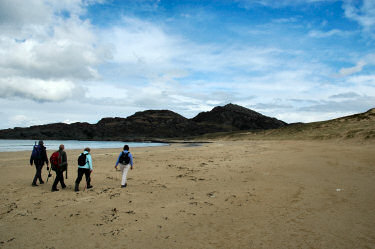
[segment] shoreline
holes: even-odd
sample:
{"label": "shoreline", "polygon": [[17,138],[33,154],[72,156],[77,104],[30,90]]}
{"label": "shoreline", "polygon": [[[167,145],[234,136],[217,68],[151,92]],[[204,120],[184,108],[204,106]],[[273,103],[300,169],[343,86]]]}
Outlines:
{"label": "shoreline", "polygon": [[[44,144],[47,148],[47,150],[54,150],[54,146],[57,149],[60,144],[64,144],[67,149],[84,149],[84,147],[88,147],[98,149],[115,149],[121,147],[125,144],[129,144],[132,148],[141,147],[169,146],[169,144],[165,142],[136,142],[104,141],[97,141],[75,140],[43,140]],[[34,145],[38,142],[34,140],[15,140],[0,140],[0,152],[23,152],[32,151]]]}

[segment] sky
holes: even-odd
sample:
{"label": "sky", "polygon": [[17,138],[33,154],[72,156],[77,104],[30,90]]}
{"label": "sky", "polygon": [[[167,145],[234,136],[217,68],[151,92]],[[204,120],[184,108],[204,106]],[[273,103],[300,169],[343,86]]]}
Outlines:
{"label": "sky", "polygon": [[0,0],[0,129],[60,122],[70,123],[77,122],[97,123],[103,117],[127,117],[139,111],[168,109],[191,119],[200,112],[230,103],[237,104],[288,123],[322,121],[365,111],[375,107],[375,0],[232,0],[198,1],[130,0],[126,1],[104,0]]}

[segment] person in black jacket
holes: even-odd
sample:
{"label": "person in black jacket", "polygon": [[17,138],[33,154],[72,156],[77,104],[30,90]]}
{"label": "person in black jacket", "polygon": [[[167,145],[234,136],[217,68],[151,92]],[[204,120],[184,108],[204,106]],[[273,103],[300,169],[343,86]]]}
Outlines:
{"label": "person in black jacket", "polygon": [[49,164],[46,149],[42,140],[40,140],[37,147],[39,147],[36,149],[36,153],[34,153],[35,147],[32,154],[30,158],[30,166],[32,166],[34,162],[34,164],[36,168],[36,172],[32,183],[32,186],[39,186],[37,185],[37,181],[39,178],[39,183],[44,185],[44,181],[42,179],[41,174],[44,163],[45,161],[47,165],[47,171],[49,168],[48,166]]}
{"label": "person in black jacket", "polygon": [[[60,191],[57,189],[57,185],[60,181],[62,189],[66,188],[66,186],[64,182],[63,172],[66,170],[67,170],[68,163],[67,162],[67,156],[65,151],[64,150],[64,146],[62,143],[59,147],[58,154],[59,152],[59,161],[58,159],[59,164],[57,168],[54,170],[56,173],[56,177],[54,182],[52,186],[52,192],[56,191]],[[52,168],[52,164],[51,162],[51,166]]]}

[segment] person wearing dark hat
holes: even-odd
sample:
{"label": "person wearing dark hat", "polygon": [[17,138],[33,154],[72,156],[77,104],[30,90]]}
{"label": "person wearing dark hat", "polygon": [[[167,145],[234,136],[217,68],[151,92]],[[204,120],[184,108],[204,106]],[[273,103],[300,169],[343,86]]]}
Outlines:
{"label": "person wearing dark hat", "polygon": [[44,182],[42,179],[41,174],[44,163],[45,161],[47,165],[47,170],[49,169],[48,166],[49,164],[46,149],[42,140],[40,140],[37,146],[35,144],[30,158],[30,166],[35,165],[36,171],[32,184],[32,186],[39,186],[37,185],[37,181],[38,179],[40,184],[44,184]]}

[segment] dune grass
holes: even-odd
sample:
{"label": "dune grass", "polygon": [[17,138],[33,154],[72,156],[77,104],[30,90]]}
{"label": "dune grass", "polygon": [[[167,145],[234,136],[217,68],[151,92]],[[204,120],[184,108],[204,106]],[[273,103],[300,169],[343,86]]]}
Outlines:
{"label": "dune grass", "polygon": [[327,121],[314,122],[310,123],[300,123],[290,124],[284,127],[278,129],[264,130],[235,131],[231,132],[214,133],[203,135],[196,139],[205,140],[216,139],[241,140],[251,139],[249,140],[328,140],[333,139],[348,140],[375,141],[375,109],[372,109],[364,113],[348,116]]}

